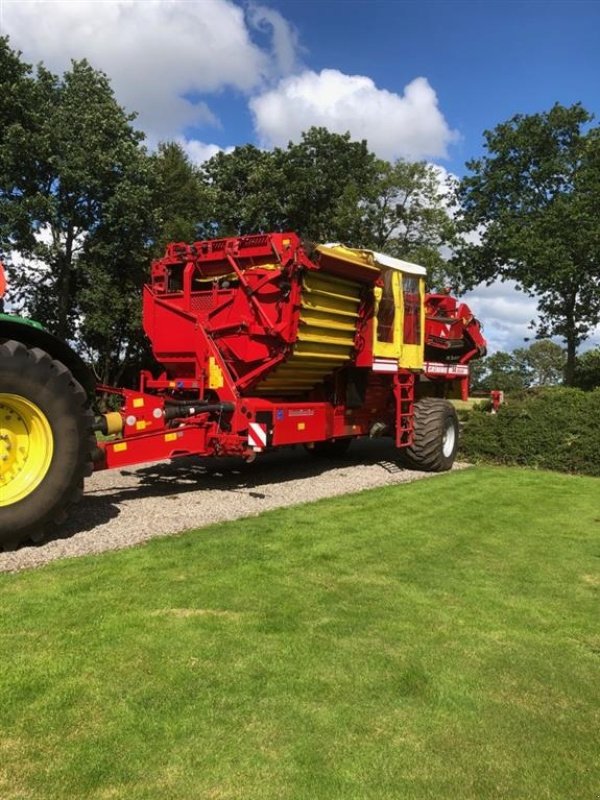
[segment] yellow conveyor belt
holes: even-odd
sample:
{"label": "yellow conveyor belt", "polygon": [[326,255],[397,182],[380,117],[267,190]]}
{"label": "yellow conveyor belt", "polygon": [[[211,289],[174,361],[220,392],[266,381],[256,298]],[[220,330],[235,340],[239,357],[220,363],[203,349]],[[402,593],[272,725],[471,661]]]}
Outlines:
{"label": "yellow conveyor belt", "polygon": [[257,395],[296,395],[312,389],[337,368],[345,364],[351,356],[354,343],[360,298],[360,284],[321,272],[308,272],[304,275],[301,302],[301,309],[297,341],[289,358],[265,378],[255,389]]}

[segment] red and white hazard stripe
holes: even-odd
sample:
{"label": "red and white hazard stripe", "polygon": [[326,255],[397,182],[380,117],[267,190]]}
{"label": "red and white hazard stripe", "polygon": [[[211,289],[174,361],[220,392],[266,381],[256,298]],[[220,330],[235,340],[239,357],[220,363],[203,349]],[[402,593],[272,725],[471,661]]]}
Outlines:
{"label": "red and white hazard stripe", "polygon": [[249,422],[248,437],[248,445],[256,450],[262,450],[267,444],[267,426],[262,424]]}

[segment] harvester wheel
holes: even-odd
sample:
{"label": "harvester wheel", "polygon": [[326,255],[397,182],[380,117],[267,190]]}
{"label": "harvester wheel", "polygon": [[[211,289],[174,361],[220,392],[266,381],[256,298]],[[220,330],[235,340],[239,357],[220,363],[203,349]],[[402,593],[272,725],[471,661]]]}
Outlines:
{"label": "harvester wheel", "polygon": [[348,450],[352,441],[349,437],[316,442],[312,448],[307,448],[309,453],[316,458],[340,458],[344,456]]}
{"label": "harvester wheel", "polygon": [[92,430],[93,418],[86,392],[64,365],[39,348],[29,348],[16,341],[0,342],[0,549],[12,549],[28,539],[39,541],[51,532],[54,527],[65,519],[69,508],[81,498],[84,477],[92,473],[91,455],[96,441]]}
{"label": "harvester wheel", "polygon": [[434,472],[448,471],[453,465],[458,447],[459,433],[459,424],[455,409],[448,401],[437,398],[423,398],[415,403],[414,414],[414,436],[412,445],[400,451],[402,463],[412,469]]}

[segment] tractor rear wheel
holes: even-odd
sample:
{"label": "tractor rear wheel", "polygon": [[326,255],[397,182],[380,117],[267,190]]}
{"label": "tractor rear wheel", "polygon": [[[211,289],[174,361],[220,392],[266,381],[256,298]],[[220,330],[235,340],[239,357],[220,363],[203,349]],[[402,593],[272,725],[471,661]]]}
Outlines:
{"label": "tractor rear wheel", "polygon": [[456,412],[452,404],[445,400],[437,398],[423,398],[414,404],[414,431],[413,444],[401,451],[401,462],[412,469],[434,472],[448,471],[453,465],[458,447],[459,433],[459,425]]}
{"label": "tractor rear wheel", "polygon": [[4,341],[0,346],[0,548],[10,549],[27,540],[40,541],[66,518],[68,509],[81,498],[84,477],[92,473],[91,455],[95,444],[93,417],[86,392],[64,365],[39,348],[29,348],[17,341]]}

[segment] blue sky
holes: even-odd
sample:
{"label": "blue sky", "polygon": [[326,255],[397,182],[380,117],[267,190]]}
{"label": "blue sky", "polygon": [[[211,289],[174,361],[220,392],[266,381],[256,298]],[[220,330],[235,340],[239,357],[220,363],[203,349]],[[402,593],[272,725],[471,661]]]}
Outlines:
{"label": "blue sky", "polygon": [[[600,1],[512,2],[407,2],[379,0],[272,0],[259,3],[215,0],[0,0],[0,28],[33,64],[41,60],[54,71],[67,69],[71,58],[86,58],[109,75],[119,101],[139,114],[138,122],[152,147],[160,140],[177,139],[197,162],[222,149],[249,142],[265,147],[286,143],[315,123],[368,139],[372,149],[385,158],[425,159],[460,177],[465,172],[465,161],[482,153],[482,132],[516,114],[548,110],[556,100],[567,105],[578,101],[600,117]],[[469,300],[484,323],[493,348],[512,349],[531,334],[526,325],[535,315],[535,303],[505,283],[478,289]]]}
{"label": "blue sky", "polygon": [[[464,162],[482,152],[482,132],[517,113],[532,113],[550,108],[555,101],[567,105],[578,101],[600,116],[600,2],[519,2],[440,2],[360,1],[282,0],[270,3],[298,30],[304,64],[316,71],[331,67],[346,73],[370,76],[379,88],[401,94],[405,85],[418,76],[425,76],[437,94],[440,108],[451,128],[460,134],[455,144],[449,147],[448,158],[433,159],[458,175],[464,174]],[[213,104],[226,125],[212,139],[223,147],[231,143],[230,131],[235,130],[239,141],[254,140],[251,117],[229,91]]]}
{"label": "blue sky", "polygon": [[398,91],[418,74],[426,77],[438,95],[440,107],[451,127],[459,132],[461,139],[449,151],[450,159],[441,162],[453,172],[462,174],[465,160],[481,152],[482,131],[518,113],[529,113],[548,109],[556,100],[566,105],[580,100],[591,111],[600,112],[600,2],[474,2],[283,2],[275,5],[299,27],[312,68],[334,64],[343,71],[370,75],[380,87]]}

